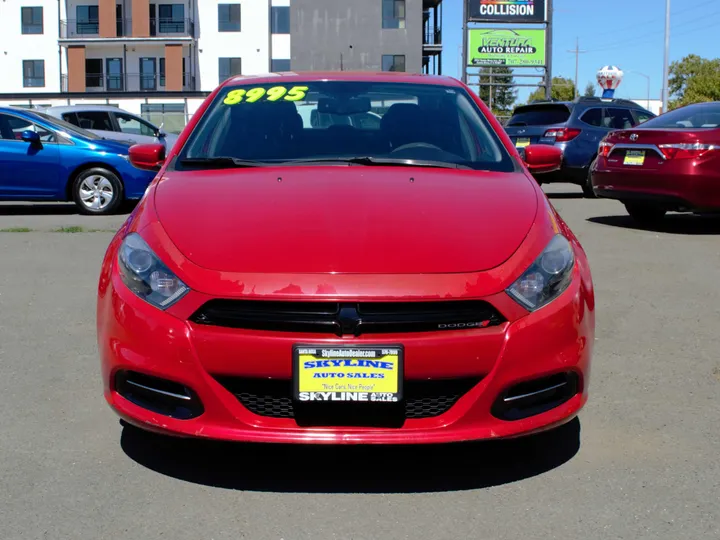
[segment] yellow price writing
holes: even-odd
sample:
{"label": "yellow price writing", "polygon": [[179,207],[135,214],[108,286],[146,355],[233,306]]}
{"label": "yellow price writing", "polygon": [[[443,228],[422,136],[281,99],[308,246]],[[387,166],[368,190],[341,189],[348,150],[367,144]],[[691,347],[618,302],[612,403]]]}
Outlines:
{"label": "yellow price writing", "polygon": [[298,101],[304,99],[309,88],[306,86],[295,86],[288,90],[285,86],[276,86],[266,90],[265,88],[259,87],[248,89],[236,89],[229,92],[223,102],[226,105],[235,105],[244,101],[248,103],[254,103],[261,100],[273,102],[281,100],[288,101]]}

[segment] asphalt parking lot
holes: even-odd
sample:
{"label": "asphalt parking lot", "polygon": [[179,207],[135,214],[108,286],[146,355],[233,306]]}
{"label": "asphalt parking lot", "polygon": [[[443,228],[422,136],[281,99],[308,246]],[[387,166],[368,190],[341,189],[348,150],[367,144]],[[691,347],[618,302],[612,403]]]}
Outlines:
{"label": "asphalt parking lot", "polygon": [[553,433],[519,441],[420,448],[261,447],[176,441],[124,429],[103,401],[95,338],[95,292],[102,253],[124,216],[100,218],[78,216],[71,205],[0,205],[0,242],[0,539],[278,539],[331,538],[342,539],[461,538],[494,539],[720,539],[720,352],[720,218],[670,216],[661,231],[635,229],[618,202],[582,199],[576,187],[560,185],[545,189],[588,251],[596,287],[597,331],[589,404],[576,421]]}

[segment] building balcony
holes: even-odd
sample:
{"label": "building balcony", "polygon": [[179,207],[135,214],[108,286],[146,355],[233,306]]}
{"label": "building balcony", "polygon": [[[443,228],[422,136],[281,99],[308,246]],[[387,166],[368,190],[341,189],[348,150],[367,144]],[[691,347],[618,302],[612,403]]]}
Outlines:
{"label": "building balcony", "polygon": [[[122,74],[85,74],[85,92],[90,93],[141,93],[166,92],[166,76],[159,73],[124,73]],[[195,76],[190,73],[182,73],[182,91],[196,91]],[[68,75],[64,74],[62,78],[62,85],[61,92],[68,93]]]}
{"label": "building balcony", "polygon": [[99,20],[81,20],[69,19],[60,21],[60,39],[67,40],[102,39],[135,39],[162,38],[195,37],[195,26],[192,19],[157,18],[149,18],[149,35],[133,35],[133,25],[131,19],[116,19],[116,26],[108,32],[106,28],[101,36],[101,26]]}
{"label": "building balcony", "polygon": [[425,53],[434,54],[439,54],[442,50],[442,33],[440,29],[435,30],[429,29],[431,30],[425,30],[423,38],[423,48]]}

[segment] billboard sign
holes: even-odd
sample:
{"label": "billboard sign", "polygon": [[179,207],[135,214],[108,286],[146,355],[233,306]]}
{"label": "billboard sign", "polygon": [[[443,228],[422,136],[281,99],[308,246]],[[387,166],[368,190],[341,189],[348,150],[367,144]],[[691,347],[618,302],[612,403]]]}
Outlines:
{"label": "billboard sign", "polygon": [[511,29],[485,28],[469,30],[468,43],[468,66],[476,67],[491,66],[533,67],[541,67],[546,65],[546,29]]}
{"label": "billboard sign", "polygon": [[546,0],[468,0],[468,15],[469,21],[476,22],[511,23],[541,23],[546,21]]}

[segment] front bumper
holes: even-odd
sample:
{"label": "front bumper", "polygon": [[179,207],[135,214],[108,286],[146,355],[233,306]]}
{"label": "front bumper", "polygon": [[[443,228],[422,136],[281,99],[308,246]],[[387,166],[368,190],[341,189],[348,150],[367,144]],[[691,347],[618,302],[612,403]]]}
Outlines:
{"label": "front bumper", "polygon": [[[572,285],[558,299],[535,313],[526,314],[504,293],[487,298],[509,320],[491,328],[341,338],[306,334],[243,330],[198,325],[148,305],[127,290],[113,269],[98,301],[98,331],[105,399],[124,420],[143,429],[172,435],[236,441],[288,443],[383,443],[387,444],[436,443],[521,436],[552,428],[573,419],[586,402],[594,333],[594,312],[577,265]],[[290,380],[292,375],[291,349],[295,342],[354,346],[402,343],[405,350],[405,381],[473,379],[477,381],[450,408],[436,416],[406,419],[400,427],[302,427],[292,418],[271,417],[253,413],[221,381],[234,376],[262,380]],[[168,380],[191,389],[202,406],[202,414],[190,419],[173,418],[136,404],[118,392],[116,375],[129,371]],[[502,419],[492,414],[504,392],[518,384],[546,377],[570,374],[577,381],[571,397],[552,409],[517,420]],[[208,298],[194,291],[184,298],[182,312],[192,311]]]}

